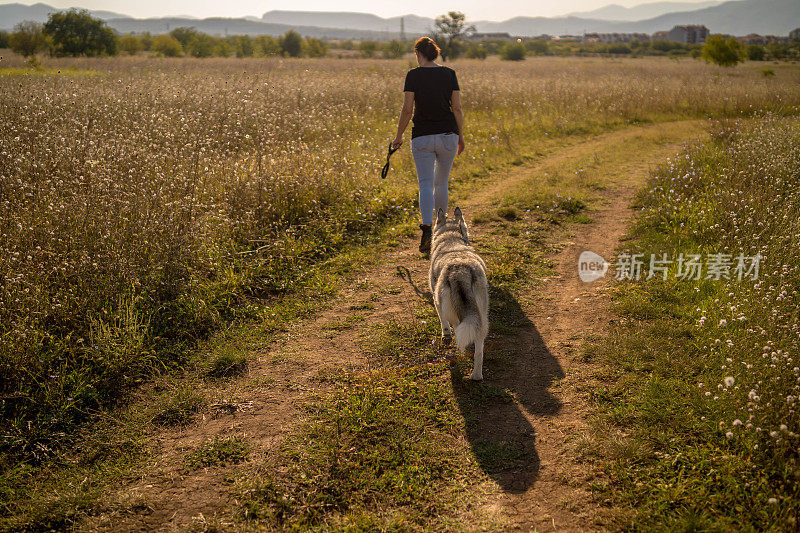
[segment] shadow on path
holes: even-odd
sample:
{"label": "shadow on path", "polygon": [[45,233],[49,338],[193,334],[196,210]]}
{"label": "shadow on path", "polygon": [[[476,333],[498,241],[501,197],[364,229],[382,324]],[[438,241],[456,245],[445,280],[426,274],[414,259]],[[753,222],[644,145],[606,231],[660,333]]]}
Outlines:
{"label": "shadow on path", "polygon": [[[472,368],[471,356],[466,358],[455,366],[451,373],[452,388],[463,416],[467,437],[480,467],[508,493],[524,493],[537,479],[541,462],[535,444],[535,431],[522,410],[533,416],[554,416],[560,411],[561,403],[548,390],[553,381],[564,377],[564,370],[546,346],[534,323],[529,319],[512,293],[504,288],[490,287],[490,333],[486,345],[483,382],[473,382],[467,378]],[[418,287],[406,266],[397,266],[397,275],[408,282],[417,295],[433,307],[431,291]]]}
{"label": "shadow on path", "polygon": [[480,467],[508,493],[521,493],[530,488],[537,479],[540,467],[540,459],[535,445],[536,435],[523,410],[533,416],[553,416],[561,409],[561,403],[547,390],[553,381],[564,376],[561,366],[547,348],[536,327],[528,318],[514,296],[505,289],[493,287],[490,291],[490,332],[484,362],[484,381],[479,383],[472,382],[463,374],[471,369],[471,360],[466,361],[453,370],[451,377],[453,391],[463,415],[467,437]]}

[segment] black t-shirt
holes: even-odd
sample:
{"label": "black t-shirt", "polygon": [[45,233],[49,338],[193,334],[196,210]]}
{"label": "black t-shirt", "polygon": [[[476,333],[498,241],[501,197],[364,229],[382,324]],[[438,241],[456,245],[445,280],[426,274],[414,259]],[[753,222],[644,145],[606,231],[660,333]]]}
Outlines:
{"label": "black t-shirt", "polygon": [[458,80],[454,71],[448,67],[438,66],[436,67],[419,67],[409,70],[405,79],[404,92],[409,91],[414,92],[415,111],[413,117],[412,138],[427,135],[446,133],[459,133],[457,123],[451,107],[451,98],[453,90],[459,90]]}

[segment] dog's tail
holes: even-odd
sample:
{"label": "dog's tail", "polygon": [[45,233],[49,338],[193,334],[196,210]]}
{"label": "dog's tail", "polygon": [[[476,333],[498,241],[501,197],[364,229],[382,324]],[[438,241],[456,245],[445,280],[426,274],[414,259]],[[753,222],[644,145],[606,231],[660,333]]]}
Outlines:
{"label": "dog's tail", "polygon": [[454,297],[459,300],[454,307],[460,323],[455,328],[454,336],[459,350],[463,353],[468,346],[485,337],[486,324],[484,324],[485,319],[482,315],[476,296],[477,280],[472,271],[468,269],[459,269],[453,276],[451,283]]}

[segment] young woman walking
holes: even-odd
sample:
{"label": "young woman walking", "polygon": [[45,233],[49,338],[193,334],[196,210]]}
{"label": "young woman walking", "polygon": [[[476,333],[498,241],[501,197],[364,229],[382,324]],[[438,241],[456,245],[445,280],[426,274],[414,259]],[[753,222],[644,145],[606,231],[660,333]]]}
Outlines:
{"label": "young woman walking", "polygon": [[450,68],[438,65],[435,61],[439,54],[439,48],[430,37],[422,37],[415,42],[414,49],[419,67],[410,70],[406,75],[404,89],[404,102],[399,120],[396,137],[392,143],[394,149],[403,143],[403,135],[409,122],[413,118],[411,148],[418,178],[422,236],[419,249],[424,253],[430,253],[434,213],[441,209],[447,212],[448,198],[448,178],[455,156],[462,153],[465,146],[459,86],[455,72]]}

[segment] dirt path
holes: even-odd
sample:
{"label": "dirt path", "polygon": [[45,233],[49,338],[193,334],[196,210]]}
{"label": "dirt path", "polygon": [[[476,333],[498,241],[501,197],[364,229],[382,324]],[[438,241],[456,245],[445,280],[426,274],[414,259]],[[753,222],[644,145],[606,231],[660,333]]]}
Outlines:
{"label": "dirt path", "polygon": [[[680,143],[700,136],[700,122],[691,121],[631,128],[602,135],[546,155],[542,159],[493,178],[492,184],[462,198],[454,198],[469,217],[494,206],[504,194],[550,172],[585,165],[602,178],[603,185],[590,212],[591,224],[569,224],[552,232],[549,241],[554,275],[539,285],[537,293],[519,301],[519,327],[516,334],[502,336],[492,347],[510,363],[493,370],[491,356],[487,354],[486,381],[515,392],[516,402],[486,408],[474,422],[464,422],[469,442],[514,442],[527,452],[524,466],[510,471],[486,472],[495,483],[485,511],[512,527],[528,530],[596,530],[597,511],[587,487],[595,473],[584,447],[592,439],[587,394],[598,371],[580,358],[581,348],[586,339],[602,333],[609,322],[608,279],[586,284],[577,277],[577,257],[585,248],[611,259],[632,216],[629,206],[634,192],[647,176],[648,170],[678,150]],[[162,454],[155,458],[146,476],[122,490],[123,505],[88,524],[87,529],[126,531],[174,530],[206,524],[209,517],[235,504],[225,472],[218,469],[187,470],[184,460],[187,451],[217,435],[246,434],[256,454],[266,453],[304,418],[303,405],[331,390],[333,382],[347,370],[365,367],[356,330],[406,315],[419,301],[426,289],[427,263],[415,250],[415,242],[407,238],[401,247],[385,249],[370,272],[360,277],[315,319],[298,324],[277,343],[254,355],[247,375],[212,392],[223,408],[206,412],[196,424],[159,435],[156,443]],[[477,250],[497,227],[490,224],[471,227]],[[398,265],[409,269],[411,284],[398,276]],[[454,381],[454,395],[461,385]]]}

